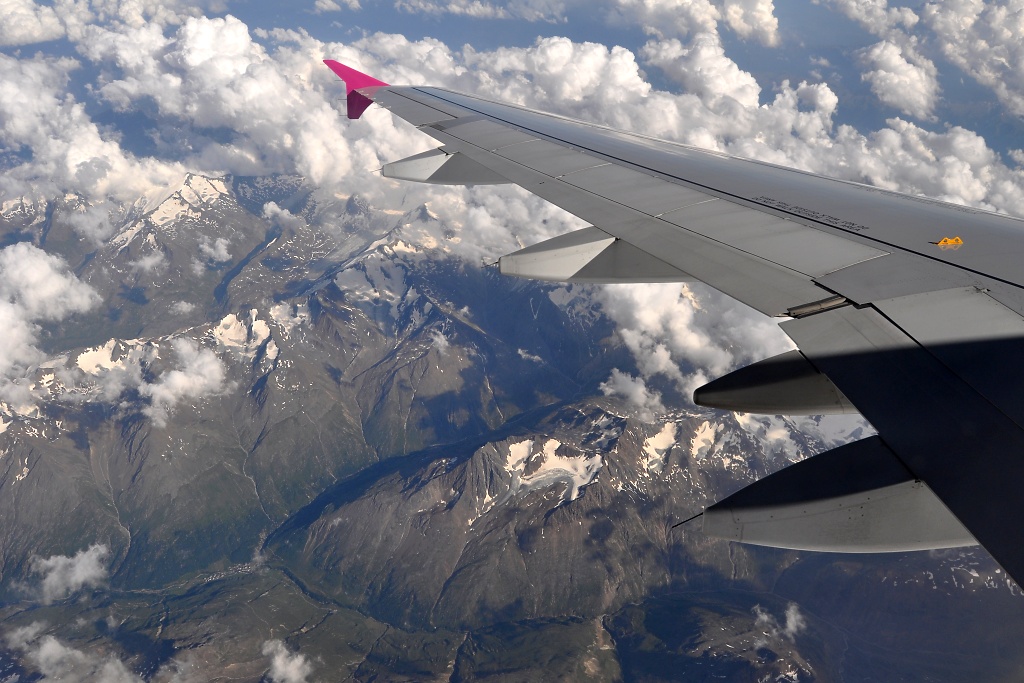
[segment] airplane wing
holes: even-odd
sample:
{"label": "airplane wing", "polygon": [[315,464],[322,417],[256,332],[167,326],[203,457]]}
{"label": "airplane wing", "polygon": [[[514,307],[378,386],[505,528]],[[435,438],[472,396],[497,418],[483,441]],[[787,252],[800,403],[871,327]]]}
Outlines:
{"label": "airplane wing", "polygon": [[1024,549],[1020,528],[1024,512],[1024,328],[1024,223],[1019,219],[676,144],[435,87],[391,87],[327,59],[326,64],[348,83],[349,117],[357,118],[372,100],[440,142],[439,149],[385,165],[384,176],[416,181],[455,184],[514,183],[584,219],[592,226],[507,255],[498,262],[503,273],[557,281],[590,282],[701,281],[766,314],[786,319],[780,325],[800,349],[744,367],[699,389],[693,398],[700,405],[767,414],[813,414],[860,411],[879,434],[810,458],[767,477],[708,508],[703,519],[705,533],[739,541],[797,549],[864,552],[946,548],[981,543],[1019,585],[1024,577]]}

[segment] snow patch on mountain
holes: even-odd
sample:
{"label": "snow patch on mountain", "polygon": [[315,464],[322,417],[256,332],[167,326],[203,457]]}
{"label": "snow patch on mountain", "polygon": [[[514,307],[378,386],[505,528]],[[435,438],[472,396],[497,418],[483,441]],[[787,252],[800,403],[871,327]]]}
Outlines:
{"label": "snow patch on mountain", "polygon": [[87,349],[80,354],[76,360],[76,365],[83,371],[90,374],[96,374],[102,369],[108,370],[119,365],[119,362],[113,360],[113,356],[114,346],[118,340],[112,338],[102,346]]}
{"label": "snow patch on mountain", "polygon": [[171,196],[163,202],[149,214],[148,218],[153,225],[157,227],[161,227],[177,219],[187,217],[198,217],[200,213],[190,210],[191,206],[182,198],[178,196]]}
{"label": "snow patch on mountain", "polygon": [[676,444],[677,424],[668,421],[656,435],[648,438],[644,441],[641,463],[648,475],[656,475],[661,473],[665,468],[667,452]]}
{"label": "snow patch on mountain", "polygon": [[45,220],[45,198],[40,197],[36,198],[22,196],[0,202],[0,218],[11,221],[23,221],[31,218],[29,225],[35,225]]}
{"label": "snow patch on mountain", "polygon": [[555,439],[548,439],[538,450],[533,440],[528,440],[509,445],[508,454],[504,467],[511,476],[510,491],[513,495],[524,494],[534,491],[546,489],[557,484],[564,484],[565,488],[559,505],[577,500],[586,486],[593,482],[604,463],[600,455],[565,456],[558,453],[562,443]]}
{"label": "snow patch on mountain", "polygon": [[126,248],[141,232],[146,225],[142,222],[136,222],[131,224],[121,232],[112,237],[109,243],[111,247],[120,251]]}
{"label": "snow patch on mountain", "polygon": [[739,425],[762,444],[766,452],[781,452],[787,459],[795,461],[803,458],[803,448],[794,439],[795,427],[790,420],[782,416],[754,415],[739,413],[735,413],[734,417]]}
{"label": "snow patch on mountain", "polygon": [[180,188],[158,204],[147,216],[150,223],[157,227],[162,227],[175,220],[186,217],[196,217],[200,215],[198,210],[229,194],[229,189],[223,179],[189,174]]}
{"label": "snow patch on mountain", "polygon": [[691,447],[690,451],[691,457],[695,460],[699,460],[711,454],[716,441],[718,432],[724,427],[720,424],[713,424],[708,421],[704,421],[698,428],[691,441]]}
{"label": "snow patch on mountain", "polygon": [[230,348],[246,348],[248,337],[248,327],[240,320],[236,314],[232,313],[224,317],[213,331],[213,336],[220,345]]}
{"label": "snow patch on mountain", "polygon": [[300,327],[309,323],[311,319],[307,303],[303,302],[298,304],[286,303],[279,303],[270,308],[269,313],[271,319],[277,326],[282,339],[288,341]]}
{"label": "snow patch on mountain", "polygon": [[218,346],[232,351],[244,357],[254,357],[271,336],[270,326],[265,320],[259,319],[259,309],[251,309],[246,317],[233,313],[227,315],[210,331]]}

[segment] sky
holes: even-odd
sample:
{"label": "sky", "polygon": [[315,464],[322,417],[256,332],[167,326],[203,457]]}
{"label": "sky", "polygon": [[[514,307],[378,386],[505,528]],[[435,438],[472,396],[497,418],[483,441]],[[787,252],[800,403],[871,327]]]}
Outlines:
{"label": "sky", "polygon": [[[84,200],[83,209],[60,217],[80,235],[84,252],[113,238],[130,208],[152,206],[180,185],[185,174],[299,174],[325,198],[361,195],[376,209],[395,211],[425,205],[460,232],[456,255],[477,263],[583,225],[577,219],[513,187],[412,187],[376,175],[382,164],[431,148],[431,140],[377,107],[354,123],[341,115],[343,87],[321,61],[334,58],[391,83],[439,85],[629,130],[897,190],[1024,216],[1024,0],[887,3],[883,0],[796,0],[775,6],[770,0],[474,0],[317,0],[286,4],[249,0],[53,0],[0,0],[0,199],[6,208],[74,194]],[[791,348],[773,322],[701,286],[651,285],[596,288],[592,295],[616,324],[619,341],[633,353],[637,368],[612,372],[602,389],[630,400],[647,416],[663,411],[666,387],[683,394],[735,367]],[[41,325],[99,309],[95,291],[77,279],[65,261],[28,243],[0,249],[0,315],[12,341],[0,354],[0,399],[19,399],[18,379],[43,357],[38,341]],[[212,361],[185,344],[177,349],[185,375]]]}

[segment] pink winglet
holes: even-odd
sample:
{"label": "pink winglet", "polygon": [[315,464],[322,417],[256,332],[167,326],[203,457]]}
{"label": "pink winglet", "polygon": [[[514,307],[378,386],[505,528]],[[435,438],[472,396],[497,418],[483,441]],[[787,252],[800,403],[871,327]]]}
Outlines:
{"label": "pink winglet", "polygon": [[[372,102],[370,98],[375,90],[380,87],[386,87],[390,85],[340,63],[334,60],[325,60],[324,63],[345,82],[347,95],[348,115],[349,119],[358,119],[361,115]],[[370,89],[364,94],[357,90]]]}

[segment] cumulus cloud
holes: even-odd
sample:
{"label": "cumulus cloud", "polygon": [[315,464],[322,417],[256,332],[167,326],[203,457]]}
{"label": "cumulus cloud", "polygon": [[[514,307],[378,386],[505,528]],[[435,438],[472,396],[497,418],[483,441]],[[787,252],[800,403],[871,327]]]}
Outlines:
{"label": "cumulus cloud", "polygon": [[0,46],[10,46],[23,45],[57,39],[64,36],[64,27],[53,8],[48,6],[35,4],[32,0],[0,0],[0,16],[4,17],[0,25]]}
{"label": "cumulus cloud", "polygon": [[183,400],[218,394],[226,388],[226,369],[223,363],[212,350],[202,348],[194,340],[187,338],[176,338],[171,341],[171,347],[177,359],[177,367],[161,374],[155,382],[142,384],[139,388],[141,395],[149,398],[151,404],[142,411],[158,426],[163,427],[177,403]]}
{"label": "cumulus cloud", "polygon": [[618,369],[613,369],[608,379],[600,385],[601,391],[607,396],[618,396],[622,398],[635,410],[639,419],[649,422],[654,421],[658,415],[665,412],[665,407],[662,402],[661,394],[648,388],[643,379],[623,372]]}
{"label": "cumulus cloud", "polygon": [[110,550],[105,544],[95,544],[70,557],[61,555],[57,555],[47,558],[33,558],[31,565],[31,573],[43,576],[37,592],[45,605],[63,599],[86,587],[96,588],[104,584],[108,576],[107,560]]}
{"label": "cumulus cloud", "polygon": [[642,377],[649,378],[659,375],[675,384],[678,390],[688,396],[696,388],[736,366],[788,350],[792,345],[773,321],[740,304],[706,289],[674,284],[653,284],[605,287],[596,294],[604,312],[615,322],[618,336],[634,357]]}
{"label": "cumulus cloud", "polygon": [[67,683],[142,683],[143,679],[135,674],[119,659],[112,655],[104,656],[95,652],[79,650],[67,645],[52,635],[44,634],[45,624],[37,622],[27,626],[12,630],[6,634],[5,641],[10,649],[23,653],[26,659],[42,676],[42,680],[52,680]]}
{"label": "cumulus cloud", "polygon": [[149,273],[161,267],[166,261],[163,253],[159,251],[154,251],[139,258],[129,264],[132,270],[136,272]]}
{"label": "cumulus cloud", "polygon": [[743,38],[754,38],[763,44],[770,46],[775,46],[779,43],[778,30],[778,20],[774,15],[774,3],[770,0],[724,0],[722,12],[723,17],[728,26],[738,35]]}
{"label": "cumulus cloud", "polygon": [[912,32],[921,19],[912,9],[905,7],[888,7],[886,0],[863,2],[856,0],[827,0],[829,4],[876,36],[884,39],[880,42],[857,52],[860,62],[868,69],[861,78],[868,82],[873,93],[885,104],[898,108],[906,114],[923,119],[932,119],[939,93],[938,71],[933,61],[922,54],[919,37]]}
{"label": "cumulus cloud", "polygon": [[[806,630],[806,620],[796,603],[788,603],[782,624],[771,614],[765,610],[759,605],[755,605],[752,611],[755,615],[755,628],[775,640],[784,639],[792,643],[797,635]],[[766,640],[760,639],[755,643],[757,648],[767,645]]]}
{"label": "cumulus cloud", "polygon": [[878,36],[890,35],[894,32],[913,28],[920,21],[918,16],[910,7],[889,7],[886,0],[824,0],[826,4],[830,5],[845,15],[861,24],[865,29]]}
{"label": "cumulus cloud", "polygon": [[757,107],[761,88],[751,74],[742,70],[727,56],[717,34],[700,33],[686,46],[676,39],[647,42],[642,52],[646,62],[659,68],[688,91],[697,94],[714,105],[718,98],[728,97],[745,107]]}
{"label": "cumulus cloud", "polygon": [[279,206],[275,202],[271,201],[264,204],[262,211],[263,217],[281,226],[294,230],[298,229],[304,226],[305,222],[302,218]]}
{"label": "cumulus cloud", "polygon": [[[409,185],[373,175],[383,163],[428,149],[433,142],[379,108],[372,108],[356,123],[339,117],[340,83],[318,62],[326,54],[392,82],[436,84],[695,145],[874,184],[1017,213],[1024,209],[1021,172],[1006,167],[978,134],[955,126],[933,133],[898,118],[867,134],[832,122],[840,101],[828,84],[780,82],[769,91],[729,59],[718,32],[723,22],[739,34],[772,12],[771,3],[650,0],[614,0],[598,9],[649,26],[651,38],[638,56],[628,49],[549,36],[529,46],[489,50],[453,49],[436,39],[411,40],[395,34],[372,34],[351,43],[325,43],[299,31],[253,31],[236,18],[184,17],[179,25],[126,21],[82,26],[74,39],[82,57],[103,66],[105,77],[93,91],[120,111],[144,110],[184,131],[185,143],[174,147],[177,158],[137,158],[121,149],[113,135],[105,138],[67,91],[67,73],[77,63],[38,57],[16,60],[0,72],[0,87],[14,95],[39,91],[25,111],[1,108],[18,98],[0,98],[0,142],[14,149],[30,149],[32,158],[0,178],[0,195],[36,188],[73,189],[84,197],[135,197],[185,169],[243,174],[286,173],[304,176],[328,199],[359,193],[373,205],[410,210],[425,203],[459,237],[448,244],[454,253],[476,263],[582,225],[576,218],[514,187],[465,188]],[[689,299],[661,286],[595,289],[605,310],[619,323],[623,341],[636,356],[641,380],[659,376],[683,389],[785,345],[774,324],[702,288],[691,288]],[[876,4],[837,2],[837,6],[877,32],[885,48],[872,57],[880,92],[893,95],[899,88],[883,79],[919,75],[918,100],[907,100],[914,88],[902,88],[906,110],[924,114],[937,94],[927,81],[934,68],[919,55],[912,35],[918,15]],[[79,231],[102,240],[117,216],[99,199],[81,212]],[[572,3],[538,2],[507,6],[557,17],[573,9]],[[661,69],[683,92],[656,90],[645,77],[640,64]],[[198,246],[205,259],[225,256],[229,245],[212,240]],[[303,220],[270,203],[264,215],[284,225]],[[153,415],[174,402],[156,400]],[[230,135],[208,136],[210,130],[230,131]],[[66,131],[85,131],[80,140]]]}
{"label": "cumulus cloud", "polygon": [[46,355],[37,347],[42,322],[58,322],[73,314],[87,312],[99,302],[99,296],[91,287],[81,281],[73,274],[65,261],[28,243],[17,243],[0,250],[0,326],[4,331],[4,343],[0,349],[0,397],[11,401],[16,395],[21,402],[28,398],[19,382],[31,367],[44,359]]}
{"label": "cumulus cloud", "polygon": [[90,119],[83,105],[66,92],[69,74],[78,68],[78,62],[69,58],[54,58],[38,55],[29,59],[0,55],[0,148],[22,153],[12,167],[6,168],[0,180],[0,199],[29,195],[55,197],[71,193],[83,198],[85,203],[71,212],[59,212],[57,219],[66,221],[82,234],[97,242],[109,237],[116,227],[109,219],[120,211],[122,204],[134,202],[180,178],[182,169],[177,163],[148,158],[139,159],[122,148],[116,136],[104,131]]}
{"label": "cumulus cloud", "polygon": [[[9,630],[2,639],[8,649],[21,654],[24,658],[24,663],[35,669],[44,681],[61,681],[65,683],[143,683],[144,679],[133,671],[113,653],[105,653],[99,648],[94,647],[84,650],[73,647],[52,634],[46,633],[47,625],[42,622],[35,622],[30,625]],[[147,680],[157,683],[200,683],[210,680],[213,674],[202,667],[191,654],[180,657],[176,657],[165,664]],[[282,678],[282,682],[304,681],[302,678]]]}
{"label": "cumulus cloud", "polygon": [[920,64],[913,64],[904,57],[902,48],[886,39],[857,53],[861,61],[868,70],[862,74],[862,79],[869,83],[872,91],[883,103],[897,108],[908,115],[923,119],[932,119],[939,92],[936,68],[932,62],[926,61]]}
{"label": "cumulus cloud", "polygon": [[304,655],[290,652],[285,644],[280,640],[268,640],[263,644],[262,651],[263,655],[270,658],[270,667],[267,673],[268,679],[274,683],[305,683],[312,672],[313,667]]}
{"label": "cumulus cloud", "polygon": [[602,18],[611,26],[640,27],[644,32],[661,37],[683,37],[700,32],[715,31],[720,20],[743,39],[754,39],[770,47],[778,44],[778,21],[774,14],[773,0],[614,0],[598,3],[586,0],[513,0],[505,2],[491,2],[487,0],[394,0],[395,7],[406,12],[431,15],[456,14],[482,19],[520,20],[564,23],[583,13]]}
{"label": "cumulus cloud", "polygon": [[224,262],[231,260],[231,255],[229,251],[230,241],[225,238],[219,237],[211,241],[207,236],[203,236],[199,243],[199,247],[200,253],[208,259],[215,262]]}
{"label": "cumulus cloud", "polygon": [[1024,61],[1024,0],[1011,0],[1004,2],[984,2],[973,0],[959,0],[955,2],[928,3],[921,10],[922,21],[932,31],[945,57],[980,83],[992,89],[1002,104],[1014,115],[1024,118],[1024,71],[1019,67]]}
{"label": "cumulus cloud", "polygon": [[445,355],[450,346],[450,342],[442,330],[437,329],[433,329],[428,333],[431,340],[432,347],[436,349],[441,355]]}
{"label": "cumulus cloud", "polygon": [[[128,393],[136,392],[145,404],[141,412],[152,420],[157,427],[164,427],[177,406],[184,401],[193,401],[202,397],[219,395],[230,388],[227,367],[214,351],[203,347],[194,339],[187,337],[176,337],[167,341],[145,343],[109,341],[107,345],[88,351],[93,359],[98,356],[105,361],[95,365],[91,360],[83,371],[73,367],[67,385],[76,385],[76,392],[68,394],[70,400],[80,399],[116,403]],[[196,309],[194,304],[181,301],[172,304],[171,311],[180,314],[186,314]],[[137,410],[137,402],[122,403],[122,408]],[[116,355],[116,361],[110,362],[112,353]]]}
{"label": "cumulus cloud", "polygon": [[[342,10],[342,5],[334,0],[316,0],[314,4],[314,13],[318,14],[328,12],[334,12]],[[354,11],[361,9],[359,0],[343,0],[344,5],[349,9]]]}
{"label": "cumulus cloud", "polygon": [[501,6],[479,0],[452,0],[448,2],[441,3],[430,0],[396,0],[395,4],[396,8],[409,12],[433,15],[447,14],[462,15],[480,19],[501,19],[513,17],[520,18],[532,18],[521,14],[514,7],[512,12]]}

